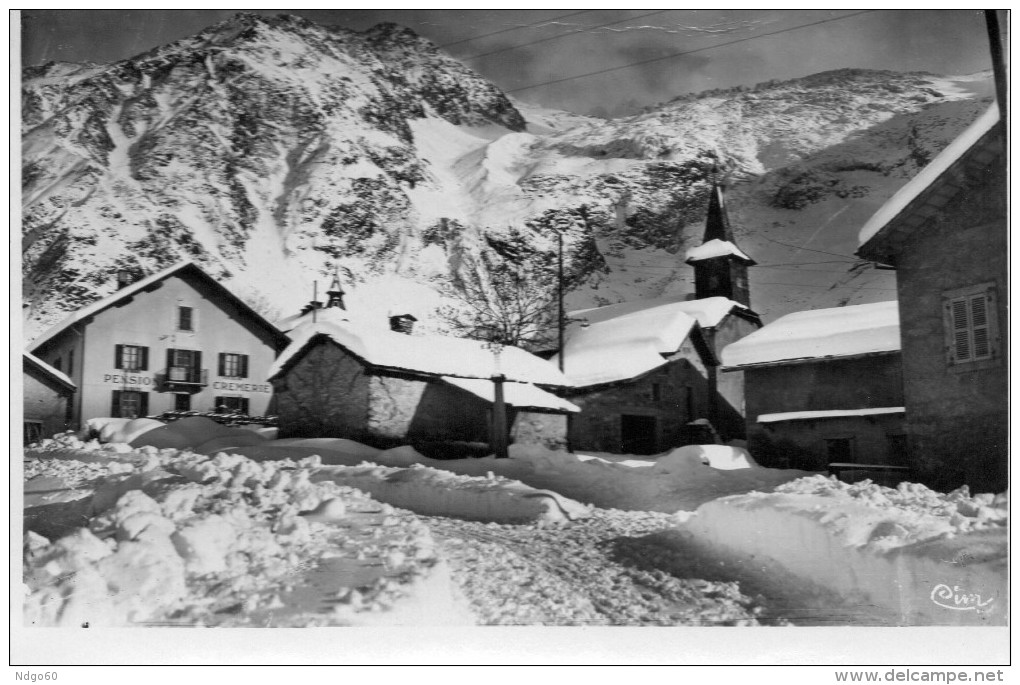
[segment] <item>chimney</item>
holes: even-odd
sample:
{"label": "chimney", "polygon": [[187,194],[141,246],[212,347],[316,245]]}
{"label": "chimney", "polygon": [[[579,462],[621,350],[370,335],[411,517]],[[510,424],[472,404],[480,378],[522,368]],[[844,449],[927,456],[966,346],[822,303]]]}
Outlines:
{"label": "chimney", "polygon": [[117,274],[117,290],[120,290],[132,284],[135,280],[132,272],[126,269],[118,269]]}
{"label": "chimney", "polygon": [[391,331],[411,335],[413,331],[414,322],[418,319],[410,314],[402,314],[389,317]]}

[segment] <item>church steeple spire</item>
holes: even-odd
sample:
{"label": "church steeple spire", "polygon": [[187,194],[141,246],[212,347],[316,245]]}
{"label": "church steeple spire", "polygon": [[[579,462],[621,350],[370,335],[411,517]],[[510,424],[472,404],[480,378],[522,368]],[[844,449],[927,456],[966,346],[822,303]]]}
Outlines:
{"label": "church steeple spire", "polygon": [[750,308],[750,297],[747,273],[747,267],[756,263],[736,245],[726,208],[724,188],[717,178],[713,182],[707,213],[703,244],[687,251],[686,262],[695,268],[695,296],[699,299],[711,297],[724,297]]}
{"label": "church steeple spire", "polygon": [[712,240],[717,240],[733,242],[733,235],[725,205],[723,186],[716,181],[713,185],[710,197],[706,221],[706,225],[703,242],[706,243]]}

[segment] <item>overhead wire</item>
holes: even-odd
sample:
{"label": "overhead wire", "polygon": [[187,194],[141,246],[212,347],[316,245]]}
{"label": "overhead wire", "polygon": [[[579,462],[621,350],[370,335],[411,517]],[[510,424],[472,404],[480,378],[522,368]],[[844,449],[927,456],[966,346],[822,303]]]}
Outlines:
{"label": "overhead wire", "polygon": [[535,27],[544,24],[591,12],[596,10],[582,10],[538,21],[528,24],[518,25],[500,30],[439,45],[436,47],[445,48],[473,41],[522,29]]}
{"label": "overhead wire", "polygon": [[506,93],[513,93],[545,86],[557,84],[588,77],[617,71],[633,67],[702,52],[797,30],[850,18],[879,10],[863,10],[853,13],[777,30],[700,48],[675,53],[580,74],[507,90]]}
{"label": "overhead wire", "polygon": [[546,42],[583,33],[587,31],[610,26],[642,18],[665,13],[674,10],[660,10],[592,26],[588,26],[569,32],[539,39],[529,42],[510,46],[472,56],[458,58],[464,60],[473,60]]}

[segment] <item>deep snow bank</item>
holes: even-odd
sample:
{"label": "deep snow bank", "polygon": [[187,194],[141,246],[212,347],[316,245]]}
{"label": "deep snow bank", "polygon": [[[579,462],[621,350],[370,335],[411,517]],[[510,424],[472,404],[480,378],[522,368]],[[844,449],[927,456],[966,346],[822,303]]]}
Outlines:
{"label": "deep snow bank", "polygon": [[585,506],[551,491],[538,489],[489,473],[485,478],[465,476],[416,464],[408,468],[385,467],[367,463],[359,467],[334,467],[319,469],[314,476],[315,481],[327,480],[364,490],[377,500],[424,515],[441,516],[483,521],[556,523],[588,517],[591,513]]}
{"label": "deep snow bank", "polygon": [[684,540],[712,554],[722,554],[745,562],[745,566],[776,574],[784,572],[806,592],[818,591],[834,594],[844,602],[875,605],[895,615],[902,625],[1004,624],[1008,610],[1007,542],[1008,494],[970,496],[966,488],[943,495],[918,484],[902,483],[896,489],[881,487],[866,481],[850,485],[820,475],[778,486],[772,494],[758,493],[727,497],[704,504],[680,527]]}
{"label": "deep snow bank", "polygon": [[[327,480],[312,482],[316,460],[255,463],[238,455],[209,456],[151,447],[119,455],[131,461],[79,462],[58,436],[47,449],[26,451],[26,511],[24,619],[27,625],[85,626],[156,625],[294,626],[384,624],[389,625],[471,624],[473,620],[452,596],[452,584],[446,564],[437,557],[430,533],[414,514],[374,501],[359,490]],[[79,525],[67,532],[65,511],[71,510]],[[78,451],[87,458],[96,452]]]}
{"label": "deep snow bank", "polygon": [[[408,467],[416,464],[461,475],[483,477],[494,476],[519,481],[533,488],[555,492],[567,498],[602,508],[673,513],[677,511],[690,510],[714,498],[753,490],[768,491],[777,485],[808,475],[805,471],[760,468],[742,448],[710,445],[679,448],[661,456],[614,460],[546,449],[538,446],[510,445],[509,459],[483,458],[436,460],[425,457],[406,447],[381,451],[344,439],[287,439],[228,450],[258,460],[286,457],[297,458],[319,454],[324,464],[355,466],[366,460],[382,466]],[[383,497],[380,491],[373,491],[375,497]]]}

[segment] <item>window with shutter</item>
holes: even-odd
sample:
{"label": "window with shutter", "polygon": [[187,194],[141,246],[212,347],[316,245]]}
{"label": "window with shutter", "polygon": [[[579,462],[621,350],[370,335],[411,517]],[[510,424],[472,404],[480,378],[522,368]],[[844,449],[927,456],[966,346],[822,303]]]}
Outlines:
{"label": "window with shutter", "polygon": [[245,378],[247,377],[248,356],[236,353],[219,353],[219,367],[218,371],[219,375],[224,377]]}
{"label": "window with shutter", "polygon": [[115,368],[121,369],[127,371],[139,371],[148,369],[148,348],[144,346],[123,344],[125,345],[115,345],[116,364]]}
{"label": "window with shutter", "polygon": [[943,294],[944,300],[947,360],[951,366],[969,365],[966,368],[974,368],[974,363],[995,361],[998,357],[998,332],[995,307],[995,290],[992,284],[984,284],[969,288],[950,291]]}

